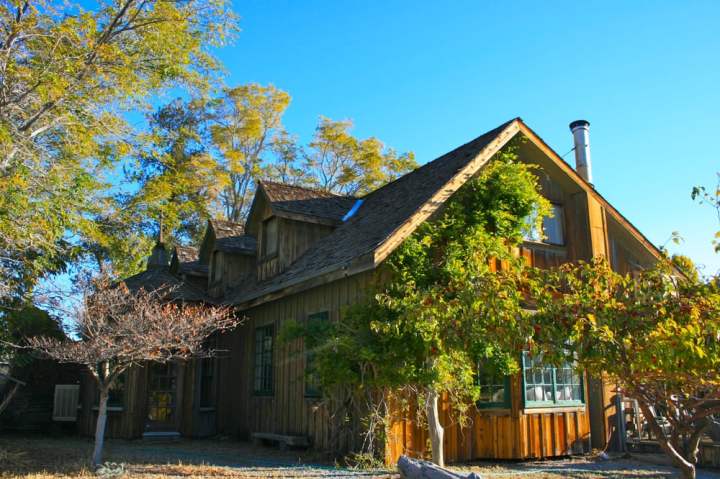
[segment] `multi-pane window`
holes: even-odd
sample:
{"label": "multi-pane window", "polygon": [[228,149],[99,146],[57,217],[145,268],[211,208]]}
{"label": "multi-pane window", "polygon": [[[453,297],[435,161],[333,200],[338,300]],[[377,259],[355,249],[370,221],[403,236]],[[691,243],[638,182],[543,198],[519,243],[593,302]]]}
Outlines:
{"label": "multi-pane window", "polygon": [[265,221],[263,225],[263,256],[268,257],[276,255],[278,250],[278,222],[277,218],[273,217]]}
{"label": "multi-pane window", "polygon": [[215,251],[212,256],[212,281],[219,281],[221,278],[221,273],[220,269],[221,261],[220,254],[222,253]]}
{"label": "multi-pane window", "polygon": [[215,385],[216,363],[216,358],[212,357],[201,358],[200,365],[200,407],[215,407]]}
{"label": "multi-pane window", "polygon": [[572,364],[566,363],[560,367],[544,364],[540,355],[532,356],[526,351],[523,355],[523,374],[524,396],[526,406],[547,406],[573,404],[579,404],[583,402],[582,377]]}
{"label": "multi-pane window", "polygon": [[175,363],[169,362],[165,363],[153,363],[150,368],[149,381],[148,388],[150,392],[148,400],[148,419],[153,423],[166,425],[174,423],[176,416],[175,412],[177,395],[177,368]]}
{"label": "multi-pane window", "polygon": [[273,325],[256,328],[255,333],[255,356],[254,379],[254,393],[260,395],[272,395],[273,391]]}
{"label": "multi-pane window", "polygon": [[[113,384],[113,388],[109,390],[108,397],[107,407],[112,408],[120,408],[124,407],[125,386],[126,378],[126,374],[122,372],[115,380]],[[98,388],[95,399],[96,405],[99,405],[99,390]]]}
{"label": "multi-pane window", "polygon": [[490,368],[478,364],[476,376],[476,380],[480,390],[480,396],[477,402],[478,408],[486,408],[501,407],[505,408],[510,407],[510,396],[509,377],[505,376]]}
{"label": "multi-pane window", "polygon": [[[319,397],[321,394],[320,384],[318,376],[314,369],[314,364],[315,354],[314,350],[306,345],[305,356],[306,361],[305,368],[306,372],[305,377],[305,397]],[[312,322],[327,321],[329,317],[329,313],[326,311],[310,314],[307,319],[310,326]]]}

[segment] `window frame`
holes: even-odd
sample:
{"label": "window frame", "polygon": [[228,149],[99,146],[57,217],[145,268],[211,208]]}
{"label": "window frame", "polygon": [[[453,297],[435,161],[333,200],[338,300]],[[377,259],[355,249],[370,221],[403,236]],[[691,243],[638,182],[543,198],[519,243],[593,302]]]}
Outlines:
{"label": "window frame", "polygon": [[[278,256],[279,250],[279,221],[277,216],[271,216],[263,221],[262,226],[262,255],[263,259],[271,259]],[[275,226],[275,232],[274,251],[270,252],[268,249],[269,242],[268,227],[272,222]]]}
{"label": "window frame", "polygon": [[[550,202],[553,212],[553,217],[543,217],[540,231],[535,228],[534,222],[538,215],[537,210],[533,211],[524,221],[529,230],[523,238],[524,242],[535,244],[559,247],[563,247],[567,246],[567,232],[565,218],[565,205],[558,202]],[[547,229],[546,222],[556,220],[558,221],[561,235],[561,242],[555,242],[550,240],[546,233]]]}
{"label": "window frame", "polygon": [[220,256],[219,256],[221,252],[216,250],[212,253],[211,270],[211,283],[215,283],[219,282],[222,278],[220,264]]}
{"label": "window frame", "polygon": [[[128,370],[124,371],[115,379],[113,387],[109,390],[108,395],[107,410],[110,412],[124,411],[125,406],[127,399],[127,376]],[[95,385],[94,389],[95,391],[93,405],[93,409],[97,410],[99,408],[100,392],[100,388]]]}
{"label": "window frame", "polygon": [[[551,202],[551,206],[553,209],[553,217],[547,217],[543,218],[543,229],[542,233],[545,238],[541,241],[546,244],[557,246],[565,246],[567,242],[566,238],[565,215],[565,209],[563,204],[555,202]],[[561,242],[552,242],[546,232],[547,231],[546,224],[547,220],[553,221],[553,220],[557,221],[560,229]]]}
{"label": "window frame", "polygon": [[[317,399],[322,397],[322,391],[316,379],[313,381],[314,376],[309,370],[312,366],[314,356],[312,352],[307,350],[307,348],[304,344],[304,356],[305,360],[304,369],[304,397],[308,399]],[[310,321],[318,320],[329,321],[330,315],[328,310],[323,310],[308,314],[306,320],[309,325]]]}
{"label": "window frame", "polygon": [[[198,397],[198,407],[201,409],[209,409],[217,407],[218,393],[217,381],[218,375],[218,364],[216,356],[209,356],[207,357],[200,358],[199,362],[200,370],[199,374]],[[205,382],[208,376],[211,378],[211,382],[209,386]],[[204,391],[208,392],[209,397],[204,397]],[[211,374],[206,374],[209,370]]]}
{"label": "window frame", "polygon": [[[256,396],[274,396],[274,357],[275,329],[274,324],[260,326],[255,328],[253,358],[254,356],[253,373],[253,394]],[[270,344],[269,351],[265,351],[265,339],[270,337]],[[258,351],[259,341],[258,333],[263,333],[262,340],[261,349]],[[264,378],[266,372],[270,377]],[[264,363],[266,358],[269,364]]]}
{"label": "window frame", "polygon": [[527,389],[526,372],[528,368],[526,365],[526,355],[529,353],[526,351],[521,354],[521,359],[522,371],[521,369],[523,407],[526,409],[545,408],[580,407],[586,405],[585,388],[585,381],[584,374],[580,371],[573,367],[577,374],[579,380],[578,387],[579,385],[580,400],[556,400],[557,390],[557,371],[559,368],[553,365],[545,365],[544,368],[551,368],[551,383],[550,383],[553,399],[551,402],[546,400],[540,401],[527,399]]}
{"label": "window frame", "polygon": [[[502,379],[504,392],[503,393],[503,401],[484,401],[480,400],[476,401],[476,407],[479,409],[511,409],[512,405],[511,392],[511,377],[503,374]],[[481,379],[481,369],[479,365],[476,368],[476,378],[475,382],[478,387],[482,388]],[[492,387],[500,385],[495,383],[494,383],[484,386],[487,387]]]}

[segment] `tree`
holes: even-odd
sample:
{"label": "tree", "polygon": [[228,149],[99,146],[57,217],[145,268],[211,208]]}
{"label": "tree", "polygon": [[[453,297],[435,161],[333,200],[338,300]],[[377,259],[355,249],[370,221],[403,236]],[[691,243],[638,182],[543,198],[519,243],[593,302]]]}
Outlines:
{"label": "tree", "polygon": [[[236,222],[245,221],[259,179],[265,179],[299,186],[320,188],[340,194],[363,194],[381,186],[416,166],[412,152],[399,155],[375,138],[360,140],[350,135],[351,122],[322,118],[313,139],[307,147],[300,145],[296,136],[289,134],[282,125],[282,117],[291,99],[287,93],[271,85],[248,84],[223,90],[219,97],[199,97],[184,101],[179,99],[159,108],[151,117],[151,131],[143,137],[145,148],[127,171],[128,181],[140,187],[122,201],[126,224],[136,223],[132,231],[151,231],[161,215],[173,241],[182,243],[199,236],[207,218],[219,217]],[[136,238],[126,233],[122,238]]]}
{"label": "tree", "polygon": [[[474,376],[478,363],[507,374],[518,370],[517,358],[531,332],[523,304],[528,287],[525,283],[525,261],[514,252],[529,228],[526,218],[534,216],[539,222],[549,211],[549,203],[537,192],[537,181],[529,166],[517,162],[514,146],[501,152],[477,177],[468,181],[447,203],[439,216],[421,225],[390,257],[382,270],[375,294],[365,302],[350,308],[340,321],[304,326],[289,322],[284,336],[303,336],[313,355],[313,368],[325,394],[335,401],[357,404],[359,396],[375,402],[389,396],[415,395],[423,406],[431,437],[433,461],[443,466],[443,429],[439,421],[438,400],[444,393],[449,397],[456,419],[462,423],[466,418],[466,410],[480,395]],[[338,394],[351,399],[337,399]]]}
{"label": "tree", "polygon": [[100,2],[95,9],[54,0],[2,0],[0,4],[0,286],[2,298],[23,296],[45,273],[62,270],[76,252],[77,235],[95,231],[92,227],[82,228],[103,212],[96,211],[109,185],[104,176],[113,162],[129,153],[133,133],[123,116],[125,112],[146,108],[147,100],[174,86],[205,89],[218,64],[209,52],[212,47],[224,43],[236,30],[235,17],[225,0],[192,0],[185,2],[167,2],[155,0],[122,0],[118,2]]}
{"label": "tree", "polygon": [[[617,383],[622,394],[637,401],[642,412],[659,444],[686,477],[694,479],[699,441],[713,414],[720,412],[720,292],[715,282],[704,283],[696,277],[677,274],[670,261],[663,260],[655,268],[630,275],[616,274],[604,260],[598,259],[591,263],[567,264],[556,270],[539,272],[533,295],[537,300],[537,313],[534,317],[534,350],[549,362],[576,361],[579,367],[597,375],[604,373]],[[670,431],[664,431],[657,420],[661,414],[669,421]]]}
{"label": "tree", "polygon": [[46,337],[36,337],[27,339],[30,347],[47,357],[63,363],[74,363],[83,366],[93,377],[97,383],[100,395],[92,463],[96,468],[101,462],[107,414],[107,404],[109,393],[120,375],[129,369],[150,362],[166,362],[186,359],[193,356],[214,353],[204,349],[205,341],[211,334],[228,330],[240,324],[241,319],[231,314],[230,309],[178,303],[170,299],[173,293],[172,288],[162,288],[152,291],[131,291],[123,284],[111,285],[101,280],[93,289],[86,292],[83,309],[79,312],[75,331],[80,340],[75,341]]}
{"label": "tree", "polygon": [[[691,192],[691,198],[700,202],[698,203],[708,205],[715,210],[718,222],[720,222],[720,173],[718,173],[717,183],[714,191],[710,191],[704,186],[694,186]],[[713,245],[716,252],[720,252],[720,231],[717,231],[713,240]]]}
{"label": "tree", "polygon": [[270,152],[275,141],[283,137],[282,116],[290,101],[290,95],[272,85],[266,86],[250,84],[224,90],[224,95],[215,102],[214,111],[214,123],[210,128],[213,141],[221,154],[224,173],[228,179],[221,196],[226,218],[231,221],[240,222],[245,218],[249,209],[255,185],[255,180],[262,176],[263,168],[268,161],[266,157]]}
{"label": "tree", "polygon": [[412,152],[399,155],[392,149],[387,149],[381,141],[373,137],[361,141],[350,134],[353,123],[348,120],[335,121],[325,117],[321,117],[313,138],[305,154],[306,168],[313,172],[314,181],[321,189],[338,194],[349,195],[366,194],[418,166]]}
{"label": "tree", "polygon": [[134,224],[139,233],[153,231],[161,218],[170,243],[199,242],[207,220],[216,216],[221,209],[219,202],[220,194],[228,184],[227,174],[211,152],[209,129],[211,122],[210,100],[200,98],[187,101],[177,99],[157,109],[150,117],[150,130],[143,138],[146,146],[132,165],[126,168],[127,180],[138,187],[136,192],[123,198],[126,223]]}

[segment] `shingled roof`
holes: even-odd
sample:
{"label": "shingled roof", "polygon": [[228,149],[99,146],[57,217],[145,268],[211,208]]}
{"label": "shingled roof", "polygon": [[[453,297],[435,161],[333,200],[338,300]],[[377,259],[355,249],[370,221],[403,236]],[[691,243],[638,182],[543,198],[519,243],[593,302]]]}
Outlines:
{"label": "shingled roof", "polygon": [[279,216],[293,217],[298,216],[306,218],[315,218],[339,225],[343,217],[353,205],[357,198],[346,196],[340,196],[326,191],[267,181],[260,181],[260,187],[267,197],[274,213]]}
{"label": "shingled roof", "polygon": [[224,220],[213,219],[209,221],[213,229],[216,239],[220,239],[232,236],[240,236],[244,234],[244,225],[242,224]]}
{"label": "shingled roof", "polygon": [[169,292],[172,299],[181,299],[185,301],[194,302],[209,301],[205,294],[199,289],[183,281],[172,275],[167,267],[162,267],[147,270],[122,280],[131,291],[136,291],[143,289],[146,291],[161,291],[166,290]]}
{"label": "shingled roof", "polygon": [[177,257],[180,264],[192,262],[198,260],[198,252],[197,248],[188,246],[175,246],[175,253]]}
{"label": "shingled roof", "polygon": [[[285,271],[270,279],[259,283],[248,290],[242,290],[228,297],[227,301],[232,304],[241,304],[320,275],[338,270],[351,269],[361,263],[367,269],[374,266],[375,258],[374,253],[385,241],[440,192],[446,190],[452,194],[449,182],[465,172],[465,168],[482,153],[492,142],[494,151],[504,145],[518,130],[509,128],[515,120],[511,120],[458,148],[387,184],[364,197],[361,205],[353,216],[327,236],[319,240]],[[438,204],[432,206],[437,209]]]}
{"label": "shingled roof", "polygon": [[252,254],[256,253],[257,249],[257,241],[254,237],[247,235],[243,235],[239,236],[231,236],[218,239],[215,244],[215,250],[229,253]]}

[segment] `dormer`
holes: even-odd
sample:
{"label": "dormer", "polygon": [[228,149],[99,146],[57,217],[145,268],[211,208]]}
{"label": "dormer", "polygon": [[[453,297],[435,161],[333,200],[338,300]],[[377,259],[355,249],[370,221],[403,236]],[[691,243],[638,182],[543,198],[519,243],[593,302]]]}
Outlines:
{"label": "dormer", "polygon": [[304,253],[311,245],[330,233],[343,222],[343,218],[357,200],[353,197],[339,196],[325,191],[265,181],[260,181],[246,225],[246,233],[258,239],[257,277],[259,281],[270,278],[283,271]]}
{"label": "dormer", "polygon": [[229,289],[240,287],[248,287],[255,283],[256,271],[257,243],[255,239],[248,235],[222,237],[216,241],[211,257],[209,285],[209,295],[216,298],[224,296]]}
{"label": "dormer", "polygon": [[186,282],[191,284],[204,290],[207,288],[208,276],[208,266],[204,265],[199,262],[199,254],[197,248],[186,246],[175,246],[170,264],[170,273]]}
{"label": "dormer", "polygon": [[212,252],[214,251],[216,242],[224,238],[236,236],[241,236],[246,232],[242,224],[229,221],[213,219],[208,221],[206,232],[199,249],[198,259],[201,264],[210,265]]}

